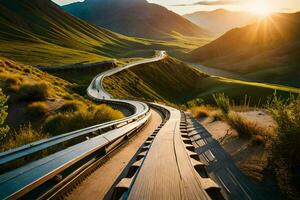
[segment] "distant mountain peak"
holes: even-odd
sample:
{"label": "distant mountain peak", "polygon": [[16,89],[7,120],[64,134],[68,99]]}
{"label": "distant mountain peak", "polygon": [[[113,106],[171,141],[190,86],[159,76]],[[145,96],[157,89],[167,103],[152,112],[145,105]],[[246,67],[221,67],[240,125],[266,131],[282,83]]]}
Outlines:
{"label": "distant mountain peak", "polygon": [[215,36],[219,36],[223,34],[233,28],[238,27],[244,26],[252,22],[253,21],[253,17],[254,16],[249,13],[241,11],[232,11],[224,9],[216,9],[218,10],[208,11],[200,11],[190,14],[184,15],[185,18],[198,25],[213,32]]}
{"label": "distant mountain peak", "polygon": [[168,38],[174,31],[186,36],[201,37],[209,37],[209,31],[198,26],[187,20],[181,16],[171,11],[160,5],[149,3],[145,0],[86,0],[84,2],[63,6],[64,9],[74,15],[84,20],[97,25],[125,35],[137,37],[156,39]]}

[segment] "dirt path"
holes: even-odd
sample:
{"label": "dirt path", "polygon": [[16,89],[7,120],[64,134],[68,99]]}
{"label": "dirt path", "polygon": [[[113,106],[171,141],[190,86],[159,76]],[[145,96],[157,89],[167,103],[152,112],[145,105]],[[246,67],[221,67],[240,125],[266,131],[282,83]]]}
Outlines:
{"label": "dirt path", "polygon": [[156,111],[152,110],[152,115],[149,122],[144,129],[138,133],[138,135],[130,140],[128,144],[127,144],[102,166],[97,170],[90,176],[65,199],[73,200],[78,199],[85,199],[94,200],[103,199],[105,195],[109,190],[115,181],[121,173],[133,156],[150,134],[159,126],[162,121],[162,116]]}

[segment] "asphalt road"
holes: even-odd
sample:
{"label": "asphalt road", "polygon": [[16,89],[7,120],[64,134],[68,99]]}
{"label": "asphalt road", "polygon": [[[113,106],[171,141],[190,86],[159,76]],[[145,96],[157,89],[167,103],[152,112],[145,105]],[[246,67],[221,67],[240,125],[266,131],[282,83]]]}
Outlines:
{"label": "asphalt road", "polygon": [[88,93],[92,96],[98,99],[102,99],[107,100],[112,99],[111,95],[106,92],[103,87],[103,82],[104,78],[112,75],[122,71],[138,65],[154,62],[164,59],[166,56],[166,52],[164,51],[156,51],[156,53],[155,57],[151,58],[149,58],[134,62],[121,67],[114,68],[103,73],[95,77],[88,89]]}

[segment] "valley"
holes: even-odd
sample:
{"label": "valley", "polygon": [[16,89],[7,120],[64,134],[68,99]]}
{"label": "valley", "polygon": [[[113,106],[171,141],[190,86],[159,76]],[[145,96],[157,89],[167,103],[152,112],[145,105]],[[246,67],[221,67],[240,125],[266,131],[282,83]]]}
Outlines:
{"label": "valley", "polygon": [[233,1],[229,3],[203,1],[190,3],[154,0],[86,0],[82,1],[42,0],[0,0],[0,199],[118,199],[294,199],[299,199],[300,89],[299,57],[300,53],[300,4],[285,3],[291,11],[283,11],[283,6],[278,3],[250,2],[246,5]]}

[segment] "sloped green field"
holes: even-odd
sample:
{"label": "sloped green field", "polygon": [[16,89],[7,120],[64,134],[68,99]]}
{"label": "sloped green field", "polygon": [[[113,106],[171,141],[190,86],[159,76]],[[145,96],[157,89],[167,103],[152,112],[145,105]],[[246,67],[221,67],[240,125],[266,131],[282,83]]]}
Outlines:
{"label": "sloped green field", "polygon": [[202,98],[208,103],[213,103],[212,93],[224,93],[238,103],[244,101],[246,95],[251,97],[251,104],[258,105],[265,103],[269,96],[270,98],[276,90],[279,95],[287,97],[292,93],[300,93],[300,90],[296,88],[252,82],[242,81],[217,77],[211,77],[171,57],[159,62],[137,66],[114,75],[105,79],[104,84],[105,89],[114,96],[118,98],[136,98],[151,101],[159,101],[171,104],[183,104],[191,100],[198,98]]}
{"label": "sloped green field", "polygon": [[82,62],[90,62],[106,60],[112,57],[116,57],[123,52],[135,48],[144,48],[148,44],[146,41],[125,36],[111,32],[107,30],[96,27],[85,22],[63,11],[60,7],[48,0],[34,0],[30,1],[22,0],[4,0],[0,2],[0,51],[1,55],[27,64],[38,65],[61,65]]}

